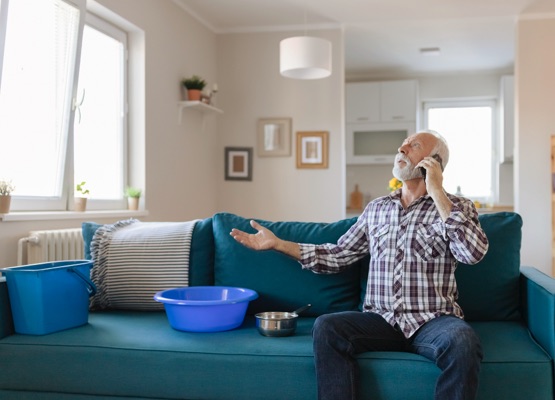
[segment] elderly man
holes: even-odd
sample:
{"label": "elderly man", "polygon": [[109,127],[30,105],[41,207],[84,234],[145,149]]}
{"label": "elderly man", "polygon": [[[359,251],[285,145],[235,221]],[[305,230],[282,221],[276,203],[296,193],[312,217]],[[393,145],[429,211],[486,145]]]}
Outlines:
{"label": "elderly man", "polygon": [[435,398],[443,400],[473,399],[476,395],[482,351],[479,339],[473,330],[463,319],[463,312],[457,302],[458,293],[454,274],[458,261],[473,265],[483,258],[488,248],[488,241],[479,223],[477,211],[470,200],[447,194],[443,188],[443,169],[449,160],[449,149],[444,139],[437,132],[427,131],[411,135],[399,147],[392,174],[403,183],[403,187],[387,196],[376,199],[369,203],[355,224],[334,244],[312,245],[284,241],[256,222],[250,221],[257,234],[250,234],[234,229],[230,233],[237,241],[248,247],[258,250],[274,249],[297,259],[303,267],[316,273],[335,274],[370,253],[369,273],[363,312],[344,312],[322,315],[316,320],[313,330],[314,352],[319,399],[359,399],[359,374],[356,354],[368,351],[404,351],[419,354],[433,361],[442,370],[435,388]]}

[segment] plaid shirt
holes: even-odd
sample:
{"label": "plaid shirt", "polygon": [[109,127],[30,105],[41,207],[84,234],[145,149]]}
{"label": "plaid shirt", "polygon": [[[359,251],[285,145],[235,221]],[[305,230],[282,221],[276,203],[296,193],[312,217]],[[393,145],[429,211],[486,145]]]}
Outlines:
{"label": "plaid shirt", "polygon": [[454,206],[447,220],[443,222],[431,197],[427,194],[415,201],[405,210],[401,204],[400,189],[390,195],[376,199],[369,204],[353,226],[334,244],[313,245],[301,243],[301,266],[314,272],[327,274],[340,272],[354,262],[370,253],[369,275],[363,311],[380,314],[392,326],[398,325],[405,336],[410,337],[426,322],[438,316],[448,314],[463,318],[463,311],[457,303],[458,292],[454,274],[458,261],[468,264],[475,264],[483,258],[488,248],[488,241],[479,223],[477,211],[470,200],[447,194]]}

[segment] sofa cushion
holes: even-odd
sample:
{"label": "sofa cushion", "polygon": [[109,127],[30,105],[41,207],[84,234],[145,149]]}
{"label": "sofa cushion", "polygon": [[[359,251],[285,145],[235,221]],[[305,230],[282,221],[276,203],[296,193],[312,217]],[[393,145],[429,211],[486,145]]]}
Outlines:
{"label": "sofa cushion", "polygon": [[156,292],[177,287],[188,286],[189,276],[189,258],[191,238],[196,221],[178,222],[143,222],[133,219],[129,219],[110,224],[104,225],[96,231],[90,247],[92,259],[94,264],[90,275],[98,290],[96,294],[91,300],[91,308],[138,309],[136,310],[162,309],[163,305],[152,298]]}
{"label": "sofa cushion", "polygon": [[98,229],[104,225],[94,222],[82,222],[82,234],[84,242],[84,258],[91,261],[92,257],[91,256],[90,245],[95,234]]}
{"label": "sofa cushion", "polygon": [[191,241],[191,249],[189,261],[189,286],[201,286],[214,285],[214,239],[212,225],[212,218],[206,218],[197,222],[194,229]]}
{"label": "sofa cushion", "polygon": [[[195,286],[214,285],[214,279],[213,267],[214,263],[214,243],[212,225],[212,218],[207,218],[202,220],[198,220],[194,227],[193,234],[191,241],[191,246],[189,262],[189,286]],[[91,255],[90,246],[95,233],[98,229],[105,225],[94,222],[82,222],[82,234],[84,242],[84,257],[89,260],[92,259]]]}
{"label": "sofa cushion", "polygon": [[[149,398],[303,400],[317,398],[311,332],[314,318],[300,318],[295,335],[289,337],[271,338],[262,336],[256,331],[254,317],[248,316],[240,328],[225,332],[200,333],[182,332],[171,329],[163,312],[105,311],[91,313],[88,325],[44,336],[14,335],[0,340],[0,398],[13,399],[67,398],[61,395],[48,397],[49,393],[65,392],[70,399],[81,398],[77,394],[131,398]],[[533,340],[524,326],[517,322],[471,323],[482,340],[484,356],[480,373],[479,399],[550,399],[553,393],[552,361]],[[435,382],[440,372],[433,362],[415,354],[392,352],[366,352],[357,356],[362,376],[362,398],[397,400],[432,399]],[[21,390],[6,394],[1,389]]]}
{"label": "sofa cushion", "polygon": [[520,319],[519,306],[519,287],[521,234],[522,220],[519,214],[508,212],[479,215],[480,223],[489,240],[489,249],[484,259],[475,265],[468,265],[460,263],[456,271],[456,278],[459,291],[459,303],[463,309],[467,320],[476,321],[491,321],[516,320]]}
{"label": "sofa cushion", "polygon": [[[332,312],[357,309],[360,301],[360,261],[341,273],[332,275],[319,275],[307,270],[303,270],[298,262],[287,256],[274,251],[254,251],[239,244],[230,235],[231,228],[235,228],[249,232],[255,232],[250,225],[250,219],[227,213],[213,215],[213,225],[216,251],[215,260],[215,285],[232,286],[249,288],[258,292],[260,298],[250,303],[248,313],[254,313],[266,311],[291,311],[305,304],[312,304],[311,308],[302,315],[315,316]],[[256,221],[274,232],[280,238],[294,242],[323,243],[335,243],[341,235],[345,233],[357,219],[353,218],[331,223],[285,222]]]}

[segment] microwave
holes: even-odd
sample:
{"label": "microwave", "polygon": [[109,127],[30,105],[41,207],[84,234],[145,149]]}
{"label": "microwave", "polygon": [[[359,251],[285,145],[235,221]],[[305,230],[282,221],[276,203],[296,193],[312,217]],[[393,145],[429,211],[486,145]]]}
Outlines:
{"label": "microwave", "polygon": [[410,135],[416,132],[416,122],[388,123],[352,124],[348,124],[346,128],[346,157],[347,165],[360,164],[393,164],[394,160],[399,148],[405,139]]}

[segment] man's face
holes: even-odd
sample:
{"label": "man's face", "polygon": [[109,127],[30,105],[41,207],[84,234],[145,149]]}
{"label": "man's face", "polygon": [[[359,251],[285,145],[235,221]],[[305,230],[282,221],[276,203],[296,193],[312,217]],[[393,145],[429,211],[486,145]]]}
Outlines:
{"label": "man's face", "polygon": [[416,165],[425,157],[430,155],[436,144],[437,138],[431,134],[427,133],[418,133],[408,137],[399,148],[395,160],[393,170],[393,175],[398,179],[404,182],[408,180],[415,179],[423,177],[421,170]]}

